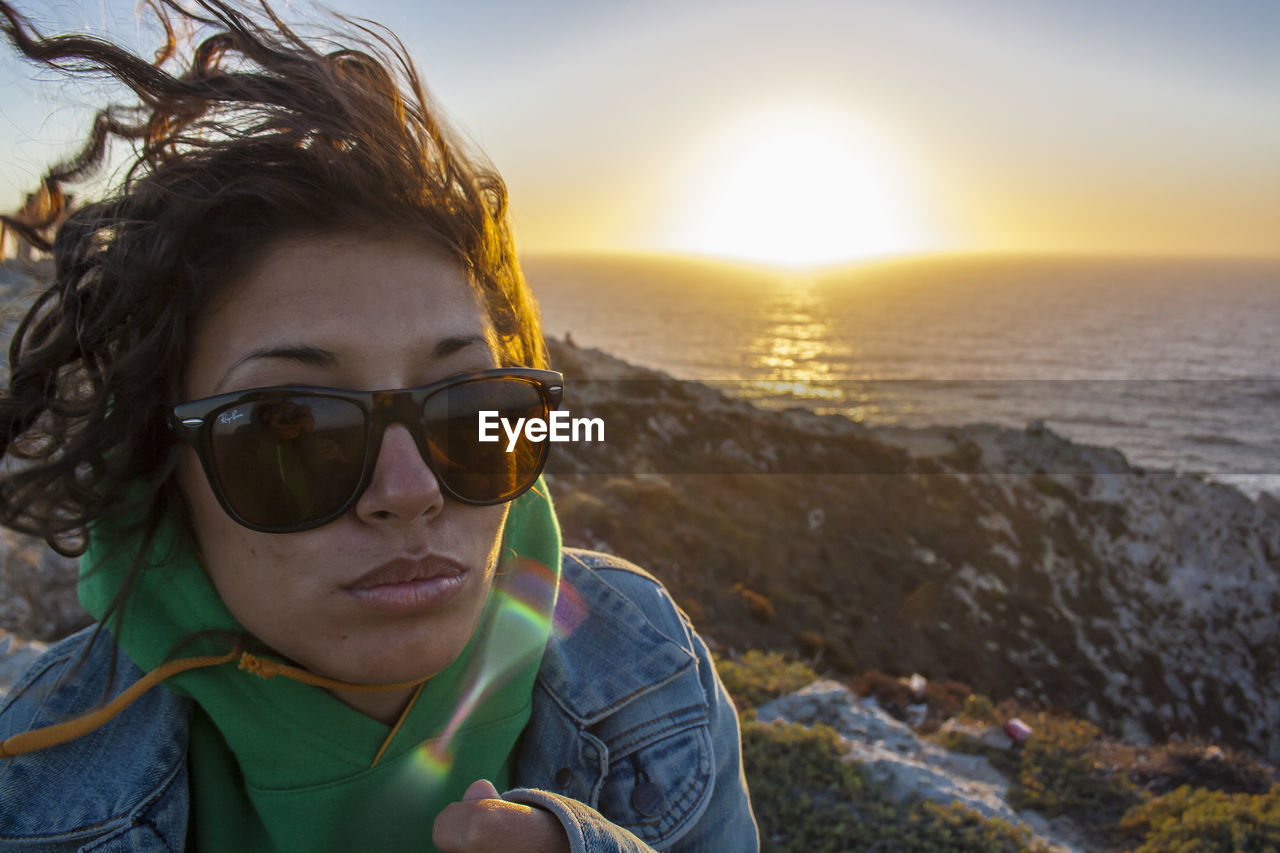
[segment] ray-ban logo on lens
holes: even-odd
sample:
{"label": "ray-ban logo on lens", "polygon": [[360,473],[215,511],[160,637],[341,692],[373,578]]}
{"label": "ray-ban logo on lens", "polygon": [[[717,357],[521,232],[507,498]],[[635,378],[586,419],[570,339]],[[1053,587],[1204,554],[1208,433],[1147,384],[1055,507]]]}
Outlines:
{"label": "ray-ban logo on lens", "polygon": [[499,415],[499,411],[480,411],[478,415],[479,425],[479,442],[497,442],[502,439],[498,434],[499,425],[508,438],[506,452],[513,452],[521,435],[531,442],[549,441],[554,442],[604,442],[604,424],[602,418],[573,418],[568,411],[551,412],[549,420],[538,418],[517,418],[514,422]]}
{"label": "ray-ban logo on lens", "polygon": [[238,420],[243,419],[246,415],[237,409],[234,409],[227,412],[223,412],[218,419],[221,424],[231,424]]}

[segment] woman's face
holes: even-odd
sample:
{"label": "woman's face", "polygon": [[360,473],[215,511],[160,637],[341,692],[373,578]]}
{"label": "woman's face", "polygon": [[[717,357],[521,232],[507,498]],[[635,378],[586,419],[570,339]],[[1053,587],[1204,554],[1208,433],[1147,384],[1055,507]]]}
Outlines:
{"label": "woman's face", "polygon": [[[189,501],[205,568],[225,604],[245,628],[279,652],[319,674],[356,683],[385,683],[418,679],[438,673],[457,657],[473,633],[491,585],[506,506],[474,507],[445,498],[404,425],[393,424],[385,431],[372,480],[352,511],[322,527],[291,534],[258,533],[236,523],[219,507],[193,450],[187,448],[178,476]],[[294,239],[276,246],[201,317],[184,386],[189,400],[261,386],[308,385],[358,390],[396,389],[424,385],[441,378],[498,366],[490,325],[460,266],[441,252],[404,240],[339,235]]]}

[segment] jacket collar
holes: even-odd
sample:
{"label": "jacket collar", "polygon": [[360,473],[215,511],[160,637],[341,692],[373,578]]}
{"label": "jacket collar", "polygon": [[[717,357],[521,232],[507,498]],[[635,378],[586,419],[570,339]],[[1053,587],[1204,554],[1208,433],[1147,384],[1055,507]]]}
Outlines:
{"label": "jacket collar", "polygon": [[632,600],[602,578],[578,555],[566,553],[553,630],[537,680],[568,715],[581,725],[591,725],[632,700],[666,684],[697,663],[690,653],[657,629]]}

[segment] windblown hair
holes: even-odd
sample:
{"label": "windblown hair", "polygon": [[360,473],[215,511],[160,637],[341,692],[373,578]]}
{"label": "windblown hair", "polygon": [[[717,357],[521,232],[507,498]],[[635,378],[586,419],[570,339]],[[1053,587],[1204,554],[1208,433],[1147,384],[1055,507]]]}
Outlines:
{"label": "windblown hair", "polygon": [[[26,58],[70,74],[108,74],[132,90],[139,102],[99,110],[81,153],[51,168],[22,214],[2,218],[6,229],[54,255],[54,281],[35,301],[11,340],[11,385],[0,401],[0,452],[18,461],[0,483],[0,523],[39,536],[62,553],[80,553],[93,520],[146,508],[152,533],[167,501],[175,499],[176,450],[165,407],[178,402],[195,324],[212,299],[283,238],[340,232],[409,236],[448,253],[466,270],[492,320],[504,365],[546,366],[538,313],[516,260],[508,219],[506,188],[493,169],[464,149],[441,122],[404,47],[392,34],[373,25],[346,21],[359,32],[340,48],[319,48],[290,29],[264,1],[250,12],[226,0],[152,0],[167,38],[151,61],[107,41],[83,35],[43,36],[7,2],[0,0],[0,25]],[[134,155],[120,187],[108,198],[68,211],[68,191],[103,168],[112,139],[131,145]],[[175,22],[214,33],[188,44],[179,41]],[[146,486],[133,507],[124,507],[124,496],[140,482]]]}

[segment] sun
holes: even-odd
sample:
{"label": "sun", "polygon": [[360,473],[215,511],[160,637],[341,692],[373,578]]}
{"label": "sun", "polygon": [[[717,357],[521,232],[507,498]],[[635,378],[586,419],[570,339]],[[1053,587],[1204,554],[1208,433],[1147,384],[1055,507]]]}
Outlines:
{"label": "sun", "polygon": [[702,154],[704,162],[686,185],[689,195],[682,221],[672,239],[675,248],[683,251],[798,268],[922,250],[931,242],[913,209],[913,199],[893,152],[839,111],[806,109],[772,112],[728,126]]}

